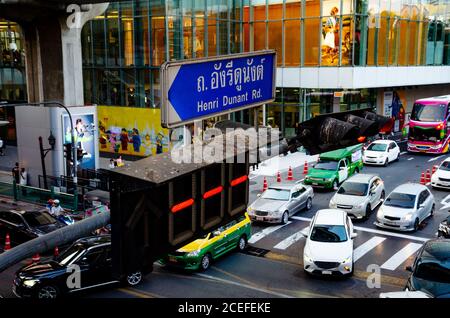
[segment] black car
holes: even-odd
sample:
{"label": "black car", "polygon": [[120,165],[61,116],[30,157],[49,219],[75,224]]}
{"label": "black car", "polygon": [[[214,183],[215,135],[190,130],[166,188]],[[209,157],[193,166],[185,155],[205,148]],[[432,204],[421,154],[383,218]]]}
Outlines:
{"label": "black car", "polygon": [[438,231],[438,237],[450,238],[450,216],[449,216],[440,223]]}
{"label": "black car", "polygon": [[434,239],[426,242],[419,251],[412,267],[408,266],[406,269],[412,272],[405,288],[411,291],[424,291],[434,296],[432,297],[445,297],[450,294],[450,240],[446,239]]}
{"label": "black car", "polygon": [[[111,235],[102,235],[79,239],[55,259],[26,266],[16,272],[16,276],[13,285],[13,291],[16,296],[21,297],[27,297],[44,299],[47,298],[55,298],[63,295],[88,289],[95,287],[108,285],[121,282],[112,278],[111,239]],[[139,284],[143,278],[143,274],[140,270],[126,276],[124,282],[131,286]],[[76,276],[78,268],[80,275]]]}
{"label": "black car", "polygon": [[9,234],[12,247],[30,240],[58,229],[65,226],[65,224],[59,221],[46,211],[24,211],[11,210],[7,211],[0,211],[0,243],[5,244],[6,234]]}

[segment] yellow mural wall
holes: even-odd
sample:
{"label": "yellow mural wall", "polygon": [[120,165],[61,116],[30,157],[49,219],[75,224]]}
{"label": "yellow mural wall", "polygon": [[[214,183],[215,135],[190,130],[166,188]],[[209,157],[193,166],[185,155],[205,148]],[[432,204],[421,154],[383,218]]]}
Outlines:
{"label": "yellow mural wall", "polygon": [[169,143],[169,131],[161,127],[160,121],[161,121],[160,109],[148,108],[118,107],[108,106],[98,106],[99,134],[99,148],[101,152],[141,156],[149,156],[158,153],[168,151]]}

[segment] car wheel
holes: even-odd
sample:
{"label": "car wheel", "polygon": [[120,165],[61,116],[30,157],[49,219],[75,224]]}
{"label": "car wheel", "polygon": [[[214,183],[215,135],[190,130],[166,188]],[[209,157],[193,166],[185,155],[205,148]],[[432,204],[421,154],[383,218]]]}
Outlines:
{"label": "car wheel", "polygon": [[414,231],[418,231],[419,229],[419,227],[420,223],[418,218],[417,217],[414,223]]}
{"label": "car wheel", "polygon": [[200,267],[201,265],[201,270],[204,271],[208,269],[210,265],[211,261],[211,258],[209,254],[206,254],[202,257]]}
{"label": "car wheel", "polygon": [[435,206],[434,203],[430,212],[430,216],[431,218],[434,214],[435,208]]}
{"label": "car wheel", "polygon": [[289,216],[288,211],[285,211],[282,216],[282,224],[287,224],[289,219]]}
{"label": "car wheel", "polygon": [[312,200],[310,197],[307,199],[306,206],[306,210],[310,210],[312,207]]}
{"label": "car wheel", "polygon": [[354,173],[354,174],[358,174],[359,172],[359,168],[355,168]]}
{"label": "car wheel", "polygon": [[387,167],[389,162],[388,158],[386,158],[386,159],[383,166],[386,167]]}
{"label": "car wheel", "polygon": [[332,186],[333,190],[338,190],[338,184],[337,180],[334,180]]}
{"label": "car wheel", "polygon": [[50,285],[46,285],[48,286],[43,286],[39,289],[37,295],[39,300],[40,299],[57,299],[55,298],[59,297],[59,291],[57,287]]}
{"label": "car wheel", "polygon": [[126,276],[126,281],[129,286],[135,286],[139,284],[142,280],[143,276],[141,271],[137,271],[135,272],[130,274]]}
{"label": "car wheel", "polygon": [[397,161],[397,163],[400,159],[400,151],[397,156],[395,161]]}
{"label": "car wheel", "polygon": [[381,199],[384,200],[385,198],[385,191],[383,190],[380,196],[380,201]]}
{"label": "car wheel", "polygon": [[247,245],[247,240],[245,235],[242,235],[239,239],[237,248],[238,248],[239,251],[244,251]]}

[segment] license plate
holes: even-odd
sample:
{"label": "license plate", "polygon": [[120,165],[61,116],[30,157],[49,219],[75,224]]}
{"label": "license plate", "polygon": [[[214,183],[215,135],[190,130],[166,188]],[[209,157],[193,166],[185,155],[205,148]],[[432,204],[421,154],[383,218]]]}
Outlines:
{"label": "license plate", "polygon": [[312,185],[316,185],[317,187],[318,183],[317,182],[313,182]]}
{"label": "license plate", "polygon": [[177,262],[177,261],[176,257],[172,256],[169,256],[169,261],[172,262]]}
{"label": "license plate", "polygon": [[256,220],[260,221],[264,221],[264,217],[258,216],[257,215]]}
{"label": "license plate", "polygon": [[394,225],[397,223],[390,221],[384,221],[385,224],[390,225]]}
{"label": "license plate", "polygon": [[333,273],[330,271],[322,271],[322,274],[326,275],[330,275]]}

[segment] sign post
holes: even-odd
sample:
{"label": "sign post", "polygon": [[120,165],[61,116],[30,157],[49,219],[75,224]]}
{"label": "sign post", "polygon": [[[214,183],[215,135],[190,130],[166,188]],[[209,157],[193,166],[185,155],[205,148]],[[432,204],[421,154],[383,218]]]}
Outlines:
{"label": "sign post", "polygon": [[223,56],[188,60],[166,62],[161,67],[162,102],[161,117],[162,126],[166,128],[173,128],[206,118],[226,114],[240,110],[258,106],[273,101],[275,97],[276,55],[275,50],[266,50],[247,53],[227,55]]}

